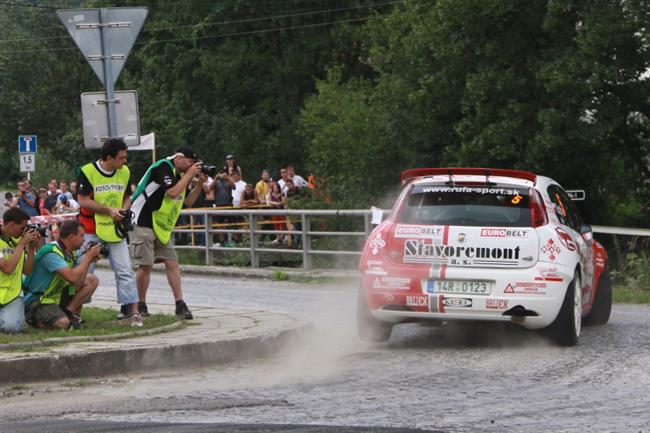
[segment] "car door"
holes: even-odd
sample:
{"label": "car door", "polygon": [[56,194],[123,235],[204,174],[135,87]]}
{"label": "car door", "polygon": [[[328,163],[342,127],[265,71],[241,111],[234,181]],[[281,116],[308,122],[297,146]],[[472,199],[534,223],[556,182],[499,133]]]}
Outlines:
{"label": "car door", "polygon": [[591,298],[594,270],[593,259],[592,238],[582,236],[581,231],[584,225],[583,221],[575,204],[569,197],[567,193],[558,185],[552,185],[547,188],[549,196],[554,205],[555,212],[561,224],[556,230],[559,238],[565,248],[578,254],[582,272],[583,298],[583,304],[590,304]]}

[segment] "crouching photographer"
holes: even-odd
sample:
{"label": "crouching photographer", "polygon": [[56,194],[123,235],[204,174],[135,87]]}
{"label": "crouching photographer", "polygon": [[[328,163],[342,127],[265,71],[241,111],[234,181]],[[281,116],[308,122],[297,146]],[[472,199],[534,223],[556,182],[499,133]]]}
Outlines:
{"label": "crouching photographer", "polygon": [[41,247],[36,254],[33,271],[23,282],[25,310],[25,316],[27,323],[36,328],[55,329],[78,329],[81,324],[81,309],[84,303],[94,292],[98,285],[98,277],[88,273],[90,264],[100,257],[103,244],[97,244],[89,247],[78,264],[77,259],[77,252],[84,243],[84,226],[77,220],[68,220],[61,223],[58,239]]}

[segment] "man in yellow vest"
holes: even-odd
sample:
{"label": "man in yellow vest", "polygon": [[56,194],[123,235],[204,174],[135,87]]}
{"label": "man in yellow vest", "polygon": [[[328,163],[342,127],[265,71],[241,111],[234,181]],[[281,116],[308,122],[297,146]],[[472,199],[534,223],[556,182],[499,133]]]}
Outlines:
{"label": "man in yellow vest", "polygon": [[32,327],[48,329],[78,329],[81,324],[81,309],[84,303],[94,292],[98,285],[98,277],[88,273],[90,264],[97,260],[102,246],[98,244],[91,247],[84,255],[82,261],[77,261],[76,253],[84,243],[84,227],[78,220],[66,220],[60,225],[58,240],[47,244],[40,248],[36,255],[33,271],[25,280],[23,284],[25,295],[24,299],[26,320]]}
{"label": "man in yellow vest", "polygon": [[21,331],[24,326],[24,304],[21,296],[22,280],[23,274],[27,275],[31,273],[34,262],[35,252],[41,237],[35,229],[27,229],[27,225],[30,220],[29,214],[17,207],[8,209],[3,215],[3,225],[0,229],[0,331],[9,333]]}
{"label": "man in yellow vest", "polygon": [[[117,229],[117,224],[121,223],[131,204],[130,193],[130,172],[127,163],[127,147],[122,139],[112,138],[105,141],[101,150],[101,159],[95,162],[86,164],[78,170],[78,195],[80,207],[79,219],[85,228],[85,238],[87,242],[101,242],[108,246],[110,253],[108,258],[115,275],[117,286],[117,302],[122,304],[121,315],[131,318],[131,325],[137,327],[143,326],[142,318],[138,312],[138,295],[127,243],[123,236]],[[89,272],[94,271],[94,263]]]}
{"label": "man in yellow vest", "polygon": [[[140,304],[140,314],[147,315],[146,295],[150,280],[150,275],[153,263],[162,261],[165,265],[167,277],[176,303],[176,315],[187,320],[194,318],[183,299],[180,270],[177,255],[173,245],[172,231],[176,224],[183,204],[191,206],[200,194],[207,177],[201,170],[202,163],[198,161],[195,152],[189,147],[183,146],[173,155],[157,162],[150,166],[131,197],[133,204],[131,209],[134,213],[135,228],[131,237],[130,252],[134,265],[138,266],[136,275]],[[193,190],[187,195],[189,184],[198,175],[198,181]]]}

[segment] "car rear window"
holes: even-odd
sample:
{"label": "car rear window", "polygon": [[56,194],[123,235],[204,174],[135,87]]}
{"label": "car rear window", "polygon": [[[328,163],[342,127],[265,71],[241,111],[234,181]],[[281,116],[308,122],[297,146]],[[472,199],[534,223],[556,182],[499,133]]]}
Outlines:
{"label": "car rear window", "polygon": [[476,186],[465,186],[456,184],[452,186],[442,185],[414,185],[408,194],[398,216],[399,222],[413,224],[455,225],[466,226],[486,226],[531,227],[531,213],[529,207],[529,188],[504,185]]}

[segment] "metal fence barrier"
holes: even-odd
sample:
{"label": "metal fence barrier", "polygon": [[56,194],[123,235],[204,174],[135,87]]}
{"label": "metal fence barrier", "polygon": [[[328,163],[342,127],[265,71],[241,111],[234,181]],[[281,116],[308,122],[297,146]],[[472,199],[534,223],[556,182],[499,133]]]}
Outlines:
{"label": "metal fence barrier", "polygon": [[[372,210],[291,210],[257,209],[239,209],[223,210],[206,208],[204,209],[185,209],[180,214],[190,218],[189,224],[179,224],[174,231],[177,234],[189,234],[192,240],[189,245],[176,244],[175,248],[179,250],[203,250],[205,254],[205,264],[213,264],[214,252],[247,252],[250,258],[250,266],[255,268],[260,266],[260,253],[284,253],[301,255],[303,268],[312,269],[312,258],[317,255],[329,255],[357,257],[362,253],[358,250],[336,250],[314,249],[311,242],[314,237],[343,237],[366,238],[372,230],[371,221]],[[330,218],[353,217],[363,220],[363,231],[319,231],[310,229],[314,217],[326,217]],[[291,240],[294,236],[300,240],[294,244],[289,243],[290,248],[265,246],[260,244],[260,235],[286,235]],[[216,234],[247,236],[247,241],[235,246],[218,245],[214,240]],[[281,215],[289,226],[286,230],[275,230],[272,226],[278,223],[264,218]],[[219,223],[217,217],[229,217],[240,222]],[[289,230],[292,225],[297,230]]]}
{"label": "metal fence barrier", "polygon": [[[335,237],[366,238],[373,229],[371,222],[373,210],[284,210],[262,209],[234,209],[222,210],[210,208],[183,210],[180,214],[189,218],[189,224],[179,224],[175,230],[176,235],[187,234],[190,239],[189,245],[176,244],[175,248],[179,250],[187,250],[204,251],[206,265],[213,264],[214,252],[230,253],[235,252],[244,252],[249,256],[250,266],[256,268],[260,266],[260,253],[283,253],[301,255],[303,269],[312,269],[313,256],[324,255],[356,258],[360,256],[360,250],[330,250],[313,248],[312,241],[313,237]],[[363,231],[319,231],[311,229],[312,221],[316,217],[320,218],[324,217],[329,218],[351,217],[363,219]],[[593,233],[650,237],[650,229],[624,228],[619,227],[593,226]],[[260,236],[278,234],[298,238],[299,242],[286,248],[282,246],[266,246],[261,244]],[[214,242],[214,237],[220,234],[245,236],[247,241],[228,247]],[[292,226],[300,228],[296,230],[275,230],[273,226],[278,221],[269,221],[268,216],[283,216]],[[217,221],[220,217],[228,217],[239,222],[221,223]],[[374,210],[387,214],[386,210]]]}

